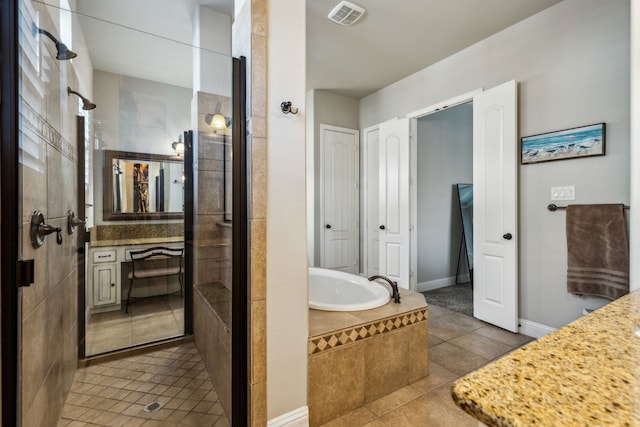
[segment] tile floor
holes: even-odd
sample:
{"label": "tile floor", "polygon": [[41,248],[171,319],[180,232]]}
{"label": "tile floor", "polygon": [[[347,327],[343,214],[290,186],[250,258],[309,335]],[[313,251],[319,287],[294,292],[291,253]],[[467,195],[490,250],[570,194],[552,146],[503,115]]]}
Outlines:
{"label": "tile floor", "polygon": [[[123,359],[94,364],[78,370],[70,393],[64,406],[62,419],[57,426],[79,427],[86,426],[121,426],[125,427],[142,426],[146,427],[157,426],[169,427],[180,426],[217,427],[230,426],[196,347],[192,342],[181,345]],[[145,407],[156,402],[160,404],[159,409],[148,412]]]}
{"label": "tile floor", "polygon": [[124,302],[120,310],[94,314],[90,316],[86,329],[86,355],[94,355],[110,351],[129,347],[171,337],[182,336],[184,329],[184,311],[183,296],[177,295],[165,295],[139,300],[129,306],[129,313],[125,313]]}
{"label": "tile floor", "polygon": [[[78,370],[59,425],[72,427],[93,426],[188,426],[217,427],[229,425],[194,343],[183,345],[123,359],[92,365]],[[450,389],[454,380],[533,339],[524,335],[513,334],[465,315],[432,305],[429,309],[429,376],[328,423],[323,427],[347,427],[478,426],[477,421],[458,408],[450,397]],[[162,405],[157,412],[145,412],[145,406],[158,401]]]}
{"label": "tile floor", "polygon": [[450,388],[456,379],[502,355],[515,349],[532,340],[532,338],[524,335],[511,333],[468,316],[436,306],[429,305],[429,376],[366,405],[324,425],[323,427],[406,427],[419,426],[450,427],[477,426],[478,422],[455,405],[450,395]]}

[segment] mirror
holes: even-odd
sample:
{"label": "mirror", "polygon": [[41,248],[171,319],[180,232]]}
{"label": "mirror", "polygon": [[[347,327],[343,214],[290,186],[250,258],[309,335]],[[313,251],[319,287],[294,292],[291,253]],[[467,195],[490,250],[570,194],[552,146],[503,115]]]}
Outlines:
{"label": "mirror", "polygon": [[124,220],[179,219],[183,218],[184,212],[183,182],[184,170],[184,162],[182,157],[143,153],[104,150],[103,177],[103,219],[107,221]]}
{"label": "mirror", "polygon": [[473,184],[456,184],[461,216],[462,226],[461,252],[463,248],[471,282],[473,283]]}

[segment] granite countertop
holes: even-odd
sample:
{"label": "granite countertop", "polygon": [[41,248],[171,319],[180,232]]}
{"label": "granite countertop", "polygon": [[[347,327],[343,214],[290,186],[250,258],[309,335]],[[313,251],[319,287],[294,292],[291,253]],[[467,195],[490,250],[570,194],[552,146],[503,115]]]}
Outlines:
{"label": "granite countertop", "polygon": [[459,379],[453,385],[452,396],[457,405],[485,424],[491,426],[605,426],[640,426],[640,335],[635,334],[640,325],[640,289],[619,299]]}

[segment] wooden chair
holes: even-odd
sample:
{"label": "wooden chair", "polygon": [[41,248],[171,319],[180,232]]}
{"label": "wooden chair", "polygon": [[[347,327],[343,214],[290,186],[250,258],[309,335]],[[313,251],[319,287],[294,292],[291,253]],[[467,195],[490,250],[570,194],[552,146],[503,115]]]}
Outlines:
{"label": "wooden chair", "polygon": [[125,313],[128,313],[128,308],[131,301],[137,299],[130,297],[135,279],[146,279],[162,277],[178,276],[180,287],[180,294],[183,295],[183,287],[184,273],[183,260],[184,248],[152,247],[147,249],[130,252],[132,263],[132,271],[128,274],[129,282]]}

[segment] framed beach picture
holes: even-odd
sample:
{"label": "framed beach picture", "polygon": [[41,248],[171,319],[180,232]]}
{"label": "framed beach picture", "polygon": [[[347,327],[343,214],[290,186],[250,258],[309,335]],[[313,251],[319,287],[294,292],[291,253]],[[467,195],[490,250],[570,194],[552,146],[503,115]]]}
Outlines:
{"label": "framed beach picture", "polygon": [[521,139],[521,164],[526,164],[585,157],[592,156],[601,156],[605,155],[605,123],[599,123],[580,127],[546,133],[523,137]]}

